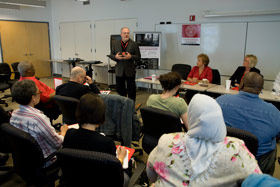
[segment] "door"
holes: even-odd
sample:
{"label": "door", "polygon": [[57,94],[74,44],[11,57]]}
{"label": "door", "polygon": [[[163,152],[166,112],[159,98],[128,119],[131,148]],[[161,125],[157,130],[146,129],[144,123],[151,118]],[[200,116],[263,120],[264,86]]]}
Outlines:
{"label": "door", "polygon": [[48,23],[26,22],[2,21],[0,21],[0,27],[1,37],[3,56],[3,61],[10,64],[14,62],[29,61],[33,63],[36,69],[36,76],[41,77],[46,77],[51,75],[50,55],[49,38],[48,27]]}
{"label": "door", "polygon": [[36,76],[43,77],[47,77],[51,75],[51,66],[49,61],[50,59],[49,41],[48,30],[48,24],[46,23],[35,23],[27,22],[26,25],[27,34],[29,50],[29,55],[28,53],[29,61],[34,65],[36,72]]}

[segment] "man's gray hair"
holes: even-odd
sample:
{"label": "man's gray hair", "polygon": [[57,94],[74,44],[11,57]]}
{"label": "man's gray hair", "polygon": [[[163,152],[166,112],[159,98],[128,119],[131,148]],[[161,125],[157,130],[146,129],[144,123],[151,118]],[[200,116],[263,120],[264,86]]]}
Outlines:
{"label": "man's gray hair", "polygon": [[24,61],[22,63],[21,61],[18,65],[18,67],[17,67],[19,72],[22,77],[25,77],[27,72],[28,71],[32,68],[32,64],[30,62]]}
{"label": "man's gray hair", "polygon": [[130,33],[130,29],[127,27],[122,27],[120,31],[121,34],[123,30],[124,29],[128,29]]}
{"label": "man's gray hair", "polygon": [[84,71],[86,71],[82,68],[83,67],[78,66],[74,67],[71,71],[70,79],[75,80],[77,79],[79,75],[83,75]]}

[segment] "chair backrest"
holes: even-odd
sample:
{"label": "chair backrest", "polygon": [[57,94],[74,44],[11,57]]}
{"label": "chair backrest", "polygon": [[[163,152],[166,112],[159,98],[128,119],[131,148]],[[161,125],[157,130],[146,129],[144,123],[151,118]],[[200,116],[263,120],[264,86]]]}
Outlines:
{"label": "chair backrest", "polygon": [[70,97],[65,96],[55,95],[53,98],[59,107],[62,113],[63,119],[63,123],[68,124],[68,125],[77,123],[76,119],[76,115],[75,114],[77,105],[79,101],[78,99]]}
{"label": "chair backrest", "polygon": [[139,120],[135,111],[135,107],[134,102],[132,99],[118,95],[110,94],[101,94],[100,96],[103,98],[106,106],[105,122],[95,130],[99,132],[102,132],[108,136],[112,136],[114,139],[122,142],[122,145],[129,147],[131,146],[131,140],[138,141],[140,134],[141,129],[140,128],[140,124]]}
{"label": "chair backrest", "polygon": [[68,148],[64,148],[56,152],[58,162],[61,168],[63,173],[62,177],[67,187],[68,186],[98,186],[98,184],[102,184],[102,186],[111,186],[122,187],[124,179],[123,176],[123,171],[122,166],[118,159],[115,156],[105,153],[91,151],[72,149]]}
{"label": "chair backrest", "polygon": [[212,69],[213,78],[212,81],[213,84],[217,84],[220,85],[221,83],[221,79],[219,71],[216,69]]}
{"label": "chair backrest", "polygon": [[187,64],[174,64],[172,67],[171,71],[173,72],[177,72],[181,75],[182,79],[187,80],[188,75],[191,70],[191,66]]}
{"label": "chair backrest", "polygon": [[141,114],[143,122],[143,123],[142,131],[144,134],[147,133],[159,139],[161,135],[165,133],[177,132],[181,132],[182,130],[181,122],[179,117],[178,117],[174,114],[168,111],[163,110],[148,106],[145,106],[140,109]]}
{"label": "chair backrest", "polygon": [[11,70],[9,64],[5,63],[0,63],[0,74],[1,74],[0,78],[1,78],[0,82],[3,83],[8,83],[9,79],[10,81],[11,74]]}
{"label": "chair backrest", "polygon": [[31,181],[38,180],[37,182],[39,183],[44,173],[43,169],[45,162],[42,151],[39,145],[35,139],[32,136],[25,132],[13,126],[8,123],[5,123],[1,125],[1,130],[2,132],[6,137],[12,153],[13,161],[15,170],[24,180],[28,182]]}
{"label": "chair backrest", "polygon": [[17,65],[21,62],[15,62],[11,64],[11,66],[15,75],[15,79],[19,79],[20,78],[20,74],[17,67],[19,66]]}
{"label": "chair backrest", "polygon": [[257,137],[253,134],[245,130],[240,129],[227,126],[227,136],[235,137],[240,139],[243,140],[246,146],[255,157],[257,155],[258,147],[258,141]]}
{"label": "chair backrest", "polygon": [[142,140],[142,146],[144,150],[147,154],[149,154],[157,144],[159,139],[164,133],[181,132],[182,128],[180,118],[179,118],[174,114],[168,111],[163,110],[148,106],[145,106],[140,109],[141,114],[143,122],[142,133],[143,131],[144,136]]}

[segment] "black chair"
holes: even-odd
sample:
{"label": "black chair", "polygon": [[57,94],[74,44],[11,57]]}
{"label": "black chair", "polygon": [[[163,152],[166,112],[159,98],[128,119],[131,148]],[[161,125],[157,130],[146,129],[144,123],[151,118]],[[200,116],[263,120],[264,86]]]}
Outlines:
{"label": "black chair", "polygon": [[[139,141],[140,137],[140,123],[136,113],[135,108],[134,101],[129,98],[117,95],[109,94],[101,94],[101,96],[104,100],[106,107],[105,121],[103,125],[99,126],[95,131],[102,132],[107,136],[111,136],[114,140],[119,141],[125,146],[131,147],[132,141]],[[141,155],[141,149],[137,150]],[[137,146],[139,145],[134,145]]]}
{"label": "black chair", "polygon": [[257,137],[253,134],[245,130],[240,129],[227,126],[226,125],[227,131],[227,136],[235,137],[240,139],[243,140],[246,146],[255,157],[257,155],[258,147],[258,141]]}
{"label": "black chair", "polygon": [[13,62],[15,63],[11,63],[11,66],[13,70],[14,76],[15,74],[15,78],[13,78],[17,80],[20,79],[20,74],[17,67],[19,66],[17,65],[21,62]]}
{"label": "black chair", "polygon": [[11,74],[14,72],[11,72],[11,69],[9,64],[5,63],[0,63],[0,73],[1,75],[5,75],[5,78],[7,82],[6,82],[10,87],[11,88],[14,83],[18,81],[19,80],[15,79],[11,80]]}
{"label": "black chair", "polygon": [[177,72],[181,75],[182,79],[187,80],[188,75],[191,70],[191,66],[187,64],[174,64],[172,67],[171,71],[173,72]]}
{"label": "black chair", "polygon": [[76,119],[76,115],[75,114],[77,105],[79,101],[78,99],[70,97],[64,96],[56,95],[52,98],[54,99],[56,103],[59,107],[62,113],[63,121],[63,123],[68,124],[68,125],[77,123]]}
{"label": "black chair", "polygon": [[219,71],[216,69],[212,69],[213,78],[212,81],[213,84],[217,84],[220,85],[221,83],[221,79]]}
{"label": "black chair", "polygon": [[[57,151],[56,155],[57,155],[59,165],[60,165],[63,173],[62,176],[62,181],[64,181],[60,183],[66,186],[111,186],[122,187],[124,180],[124,175],[122,166],[118,159],[115,156],[105,153],[91,151],[72,149],[68,148],[64,148]],[[128,185],[129,187],[134,185],[136,181],[144,170],[145,166],[143,163],[138,163],[137,166],[138,166],[131,178]]]}
{"label": "black chair", "polygon": [[48,167],[44,167],[45,163],[51,159],[55,156],[53,155],[48,156],[50,157],[44,158],[42,151],[39,145],[35,139],[29,134],[13,126],[8,123],[3,123],[1,127],[2,132],[7,136],[8,142],[11,149],[13,160],[14,167],[15,171],[20,177],[26,181],[28,185],[43,186],[47,185],[54,186],[55,179],[58,179],[58,173],[57,175],[59,169],[56,163],[55,163]]}
{"label": "black chair", "polygon": [[166,111],[152,107],[146,106],[147,107],[142,107],[140,110],[143,122],[142,133],[143,133],[142,146],[144,150],[148,155],[158,143],[158,141],[161,136],[162,135],[166,133],[178,132],[182,132],[182,124],[179,118],[172,113],[168,111]]}
{"label": "black chair", "polygon": [[99,184],[105,186],[117,186],[121,187],[124,182],[122,165],[116,157],[106,153],[97,152],[64,148],[57,151],[56,156],[57,154],[58,161],[63,173],[62,179],[66,186],[94,186],[94,184]]}

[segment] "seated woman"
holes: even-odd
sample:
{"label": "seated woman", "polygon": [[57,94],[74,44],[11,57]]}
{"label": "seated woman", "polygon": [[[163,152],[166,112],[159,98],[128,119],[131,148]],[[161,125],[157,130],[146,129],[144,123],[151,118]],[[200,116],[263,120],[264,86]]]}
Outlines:
{"label": "seated woman", "polygon": [[212,71],[212,69],[208,66],[209,62],[210,61],[208,56],[207,55],[202,53],[197,56],[197,66],[194,66],[188,76],[187,81],[188,81],[196,83],[200,82],[202,79],[206,79],[211,83],[213,78]]}
{"label": "seated woman", "polygon": [[181,83],[181,76],[176,72],[172,72],[162,75],[160,75],[159,80],[164,90],[162,94],[153,94],[148,98],[147,102],[147,106],[150,106],[174,113],[177,116],[181,118],[186,127],[187,127],[187,105],[184,99],[174,97],[174,96],[178,90]]}
{"label": "seated woman", "polygon": [[[40,102],[40,95],[41,93],[34,81],[26,79],[28,80],[17,81],[13,86],[11,92],[13,98],[19,105],[19,109],[15,110],[12,114],[10,121],[11,125],[28,133],[37,141],[43,152],[44,158],[46,158],[50,155],[56,151],[61,148],[64,137],[68,129],[67,125],[61,126],[60,130],[62,131],[58,135],[55,130],[52,126],[48,117],[41,111],[33,107]],[[45,167],[46,167],[53,163],[56,159],[55,157],[46,163],[45,162]]]}
{"label": "seated woman", "polygon": [[231,86],[234,87],[239,87],[239,85],[244,75],[249,72],[256,72],[260,74],[260,70],[256,68],[255,67],[258,61],[258,59],[255,55],[251,54],[244,56],[243,66],[239,66],[234,73],[230,78],[231,82]]}
{"label": "seated woman", "polygon": [[[87,93],[81,97],[76,110],[76,115],[77,121],[80,127],[79,129],[69,129],[64,139],[63,146],[64,148],[68,148],[84,150],[100,152],[107,153],[116,156],[116,147],[114,141],[110,138],[103,135],[95,131],[97,127],[103,124],[105,120],[105,110],[106,112],[104,100],[98,95],[93,93]],[[122,164],[126,154],[126,149],[120,146],[117,150],[119,160]],[[124,186],[127,186],[129,179],[128,175],[124,171]]]}
{"label": "seated woman", "polygon": [[[114,141],[110,138],[103,135],[95,131],[98,126],[103,124],[105,120],[105,106],[104,102],[102,98],[96,94],[89,93],[82,96],[79,102],[77,107],[76,112],[77,121],[80,127],[79,129],[69,129],[64,139],[63,146],[65,148],[69,148],[85,150],[101,152],[110,154],[116,156],[116,147]],[[118,158],[122,164],[122,162],[126,155],[126,151],[124,147],[120,147],[117,151],[118,151]]]}
{"label": "seated woman", "polygon": [[188,108],[188,121],[189,129],[187,133],[176,133],[166,134],[161,137],[156,148],[150,153],[147,164],[147,174],[150,180],[155,183],[155,186],[236,186],[237,180],[242,179],[253,173],[261,173],[260,169],[255,158],[247,149],[243,141],[232,137],[226,137],[226,129],[221,108],[215,100],[208,96],[200,94],[196,94],[193,98]]}

